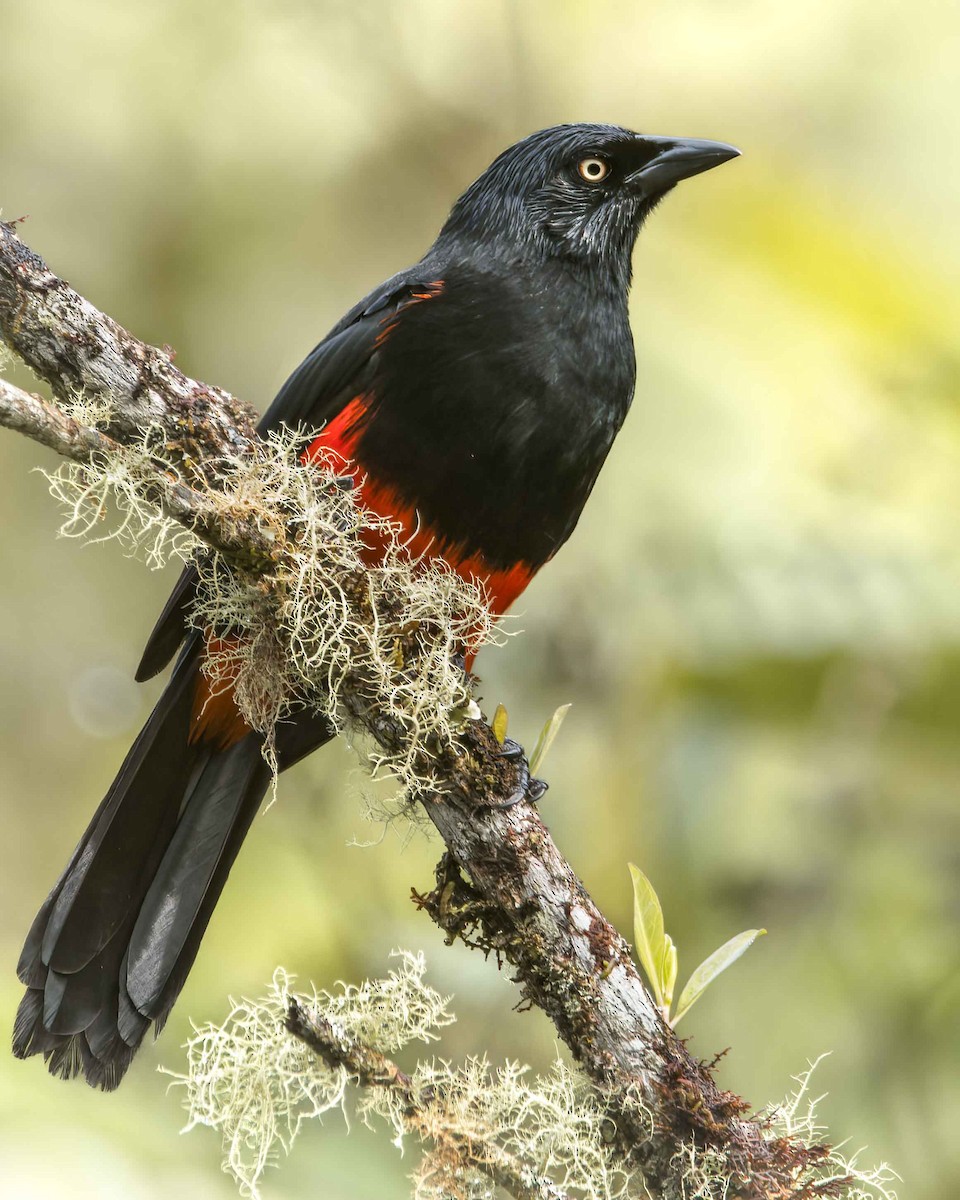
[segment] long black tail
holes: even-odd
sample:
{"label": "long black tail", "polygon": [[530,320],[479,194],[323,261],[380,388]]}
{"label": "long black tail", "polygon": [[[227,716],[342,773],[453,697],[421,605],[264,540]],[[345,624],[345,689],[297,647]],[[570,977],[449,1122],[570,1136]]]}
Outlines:
{"label": "long black tail", "polygon": [[19,1058],[42,1053],[52,1073],[67,1078],[82,1073],[89,1084],[108,1090],[117,1087],[151,1023],[158,1033],[186,979],[225,880],[270,782],[258,735],[250,734],[225,750],[190,742],[189,734],[198,667],[195,655],[185,654],[62,875],[39,912],[28,934],[17,972],[28,989],[17,1012],[12,1048]]}

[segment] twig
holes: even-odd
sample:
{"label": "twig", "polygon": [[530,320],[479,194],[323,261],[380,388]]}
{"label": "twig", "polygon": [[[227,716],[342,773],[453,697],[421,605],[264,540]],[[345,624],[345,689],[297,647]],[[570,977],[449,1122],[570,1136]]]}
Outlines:
{"label": "twig", "polygon": [[[811,1153],[798,1142],[767,1139],[759,1122],[745,1118],[746,1102],[717,1088],[709,1073],[663,1021],[631,959],[628,945],[597,909],[572,868],[559,851],[535,808],[526,802],[505,810],[494,807],[513,792],[521,767],[504,759],[491,727],[479,720],[467,722],[458,752],[433,765],[445,784],[443,797],[423,797],[423,806],[448,846],[432,893],[414,897],[452,941],[456,937],[511,964],[524,1001],[543,1009],[580,1065],[602,1090],[616,1131],[613,1148],[642,1170],[651,1195],[671,1200],[684,1196],[682,1149],[696,1144],[725,1160],[725,1196],[759,1200],[800,1196],[794,1184]],[[19,239],[11,225],[0,225],[0,332],[9,346],[66,402],[78,396],[108,400],[112,418],[106,434],[78,428],[52,406],[6,386],[0,396],[0,422],[73,458],[110,452],[110,437],[123,445],[157,424],[166,431],[165,456],[172,456],[190,487],[158,469],[154,483],[158,506],[220,550],[227,562],[245,566],[283,550],[262,544],[262,531],[250,526],[219,528],[202,491],[215,488],[223,463],[257,453],[252,412],[227,393],[189,379],[172,364],[172,355],[144,345],[60,280]],[[374,712],[356,714],[377,739],[387,737]]]}
{"label": "twig", "polygon": [[[188,486],[168,473],[158,463],[156,475],[143,489],[144,497],[211,547],[225,555],[258,561],[265,566],[275,559],[280,551],[276,536],[257,521],[240,518],[225,522],[222,506],[215,509],[204,492]],[[13,429],[79,464],[94,464],[98,458],[108,459],[119,452],[121,443],[99,430],[80,423],[37,395],[27,392],[0,378],[0,425]]]}
{"label": "twig", "polygon": [[364,1088],[383,1088],[391,1090],[399,1100],[406,1126],[420,1138],[430,1138],[454,1158],[486,1176],[493,1184],[504,1189],[518,1200],[569,1200],[568,1195],[549,1180],[539,1176],[495,1143],[472,1137],[435,1120],[431,1110],[442,1104],[442,1097],[420,1094],[410,1077],[386,1056],[339,1031],[330,1021],[308,1012],[295,1000],[291,999],[285,1024],[288,1031],[315,1051],[330,1070],[342,1068]]}

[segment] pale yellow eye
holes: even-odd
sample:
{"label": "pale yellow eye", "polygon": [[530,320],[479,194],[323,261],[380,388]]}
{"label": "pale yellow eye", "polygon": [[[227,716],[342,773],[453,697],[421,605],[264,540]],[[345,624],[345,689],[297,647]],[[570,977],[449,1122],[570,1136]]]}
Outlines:
{"label": "pale yellow eye", "polygon": [[598,183],[607,178],[610,172],[609,164],[604,159],[594,156],[583,158],[578,164],[578,172],[585,181],[592,183]]}

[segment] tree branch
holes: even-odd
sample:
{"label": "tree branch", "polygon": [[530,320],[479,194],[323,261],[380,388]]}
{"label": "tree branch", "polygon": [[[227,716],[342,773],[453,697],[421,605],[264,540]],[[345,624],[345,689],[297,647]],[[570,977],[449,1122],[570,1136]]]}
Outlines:
{"label": "tree branch", "polygon": [[[466,721],[458,750],[432,765],[443,794],[421,798],[424,809],[447,845],[434,892],[413,897],[452,941],[456,936],[510,964],[524,1001],[544,1010],[581,1067],[600,1087],[616,1130],[614,1149],[642,1169],[651,1196],[672,1200],[685,1196],[683,1152],[693,1144],[724,1161],[725,1195],[760,1200],[815,1195],[796,1184],[810,1153],[802,1144],[766,1138],[760,1122],[745,1118],[746,1102],[717,1088],[707,1068],[690,1055],[647,994],[626,943],[599,911],[530,802],[497,809],[512,792],[525,766],[506,760],[492,730],[483,720]],[[149,481],[147,498],[240,567],[275,561],[284,553],[283,537],[253,521],[228,523],[212,501],[225,465],[258,455],[254,412],[224,391],[191,380],[173,365],[171,352],[144,345],[57,278],[8,225],[0,225],[0,331],[4,340],[65,403],[82,397],[109,405],[110,423],[104,432],[81,427],[53,405],[5,384],[0,391],[0,422],[81,463],[141,438],[150,426],[164,430],[164,464]],[[373,711],[355,714],[377,740],[390,739]]]}

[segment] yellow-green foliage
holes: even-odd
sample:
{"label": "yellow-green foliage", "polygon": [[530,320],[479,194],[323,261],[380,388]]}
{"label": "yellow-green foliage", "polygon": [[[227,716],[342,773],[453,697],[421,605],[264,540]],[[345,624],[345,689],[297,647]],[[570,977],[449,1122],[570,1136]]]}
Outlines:
{"label": "yellow-green foliage", "polygon": [[663,914],[659,898],[649,879],[633,864],[629,864],[634,894],[634,939],[637,956],[644,969],[656,1002],[667,1022],[675,1027],[713,981],[749,949],[756,939],[767,932],[763,929],[746,930],[730,939],[711,954],[692,972],[674,1007],[673,1001],[679,963],[677,946],[665,931]]}

